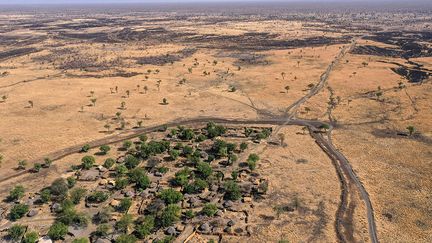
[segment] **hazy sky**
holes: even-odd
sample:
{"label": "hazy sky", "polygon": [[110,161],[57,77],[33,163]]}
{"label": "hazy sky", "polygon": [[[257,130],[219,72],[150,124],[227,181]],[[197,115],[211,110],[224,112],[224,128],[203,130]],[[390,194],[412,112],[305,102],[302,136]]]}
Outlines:
{"label": "hazy sky", "polygon": [[316,2],[322,4],[326,2],[338,2],[345,3],[356,2],[362,4],[366,4],[370,3],[375,4],[390,4],[398,2],[400,3],[415,4],[424,4],[426,3],[431,4],[432,0],[0,0],[0,5],[8,4],[29,4],[27,5],[36,4],[91,4],[128,3],[173,3],[202,2],[202,3],[209,2],[219,3],[220,2],[226,3],[233,2],[259,2],[263,3],[270,2],[306,2],[310,3]]}
{"label": "hazy sky", "polygon": [[[246,2],[250,1],[261,2],[266,2],[266,0],[0,0],[0,4],[61,4],[65,3],[69,4],[96,3],[149,3],[168,2],[172,3],[193,2]],[[275,2],[333,2],[337,1],[342,2],[364,2],[368,1],[373,2],[393,2],[389,0],[269,0]],[[427,2],[432,0],[400,0],[397,2]]]}

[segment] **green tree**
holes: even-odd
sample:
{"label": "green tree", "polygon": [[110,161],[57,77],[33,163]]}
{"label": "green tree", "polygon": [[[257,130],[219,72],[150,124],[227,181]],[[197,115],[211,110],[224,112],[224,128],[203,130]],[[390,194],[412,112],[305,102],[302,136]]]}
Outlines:
{"label": "green tree", "polygon": [[60,201],[66,198],[69,188],[69,187],[65,179],[61,178],[57,179],[51,184],[50,189],[51,195],[55,197],[55,199],[59,200]]}
{"label": "green tree", "polygon": [[101,203],[107,200],[109,197],[108,193],[101,191],[97,191],[87,196],[86,201],[92,203]]}
{"label": "green tree", "polygon": [[250,170],[254,170],[256,168],[256,164],[259,160],[259,156],[255,154],[250,154],[247,160],[247,163]]}
{"label": "green tree", "polygon": [[128,150],[133,144],[132,141],[128,140],[126,140],[125,142],[124,140],[122,147],[124,150]]}
{"label": "green tree", "polygon": [[90,149],[91,148],[89,144],[85,144],[81,149],[81,152],[88,152]]}
{"label": "green tree", "polygon": [[85,195],[87,191],[86,189],[82,188],[76,188],[72,190],[71,190],[70,194],[70,198],[73,203],[75,204],[79,204],[82,199]]}
{"label": "green tree", "polygon": [[8,229],[8,235],[12,240],[17,241],[21,240],[26,230],[26,226],[20,225],[21,224],[16,224],[12,226]]}
{"label": "green tree", "polygon": [[146,142],[148,138],[147,135],[143,134],[139,136],[139,140],[143,143],[145,143]]}
{"label": "green tree", "polygon": [[126,178],[117,178],[115,181],[115,187],[117,190],[121,190],[125,188],[129,185],[129,180]]}
{"label": "green tree", "polygon": [[27,214],[29,210],[29,206],[25,204],[15,204],[11,209],[9,215],[10,220],[15,221],[21,218]]}
{"label": "green tree", "polygon": [[407,129],[409,133],[409,136],[411,136],[415,133],[416,129],[414,126],[409,126],[405,129]]}
{"label": "green tree", "polygon": [[127,155],[125,159],[125,165],[128,169],[132,169],[136,167],[140,164],[141,161],[136,157],[132,155]]}
{"label": "green tree", "polygon": [[115,229],[119,232],[126,233],[132,224],[133,222],[133,217],[131,215],[127,214],[125,214],[120,220],[116,222],[115,227]]}
{"label": "green tree", "polygon": [[123,234],[119,236],[115,239],[115,243],[134,243],[138,241],[138,239],[133,235],[131,235]]}
{"label": "green tree", "polygon": [[42,203],[46,203],[50,201],[51,199],[51,190],[49,189],[43,189],[40,193],[40,199]]}
{"label": "green tree", "polygon": [[48,236],[53,240],[61,240],[68,232],[68,226],[60,222],[55,222],[50,228],[48,232]]}
{"label": "green tree", "polygon": [[137,220],[137,224],[135,226],[135,230],[136,234],[139,239],[143,239],[149,235],[151,234],[155,227],[155,218],[151,215],[140,218],[140,219]]}
{"label": "green tree", "polygon": [[217,213],[218,209],[216,205],[214,204],[208,203],[206,204],[205,204],[201,212],[202,213],[207,216],[211,217],[215,215]]}
{"label": "green tree", "polygon": [[208,178],[213,172],[212,168],[211,167],[208,163],[204,162],[199,162],[197,165],[197,169],[198,173],[203,177],[201,178]]}
{"label": "green tree", "polygon": [[76,184],[76,178],[73,176],[67,177],[67,183],[69,188],[73,188]]}
{"label": "green tree", "polygon": [[182,193],[171,188],[170,188],[162,191],[159,195],[160,198],[167,204],[172,204],[177,203],[182,200],[183,200],[183,195]]}
{"label": "green tree", "polygon": [[109,169],[116,163],[114,159],[110,158],[106,159],[103,166],[108,169]]}
{"label": "green tree", "polygon": [[26,233],[24,239],[23,238],[22,243],[35,243],[37,242],[39,238],[39,234],[37,232],[33,231]]}
{"label": "green tree", "polygon": [[180,151],[175,149],[173,149],[169,151],[170,159],[174,161],[175,160],[179,157],[180,153]]}
{"label": "green tree", "polygon": [[240,145],[240,149],[242,152],[248,148],[248,144],[246,142],[242,142]]}
{"label": "green tree", "polygon": [[33,166],[33,170],[34,172],[38,172],[42,169],[42,165],[39,163],[35,163]]}
{"label": "green tree", "polygon": [[115,171],[116,169],[116,173],[119,177],[120,176],[127,174],[129,170],[128,169],[125,165],[121,164],[117,166],[116,165]]}
{"label": "green tree", "polygon": [[78,238],[76,239],[75,239],[71,242],[74,243],[89,243],[89,242],[88,238]]}
{"label": "green tree", "polygon": [[120,202],[120,203],[117,208],[117,209],[119,212],[123,212],[123,213],[128,211],[132,204],[132,200],[129,198],[123,198]]}
{"label": "green tree", "polygon": [[25,194],[25,188],[21,185],[16,185],[10,192],[8,198],[9,201],[15,201],[21,199]]}
{"label": "green tree", "polygon": [[240,189],[237,183],[233,181],[226,181],[224,185],[225,194],[224,197],[229,200],[234,200],[232,201],[238,200],[241,198],[241,194]]}
{"label": "green tree", "polygon": [[158,218],[158,220],[157,222],[163,227],[167,227],[172,225],[179,220],[179,219],[181,215],[181,209],[178,205],[172,204],[170,204],[164,209]]}
{"label": "green tree", "polygon": [[82,163],[82,168],[86,170],[88,170],[93,167],[93,166],[95,163],[95,158],[92,156],[89,155],[85,156],[81,159]]}
{"label": "green tree", "polygon": [[107,237],[111,230],[111,226],[108,224],[101,224],[97,226],[96,231],[91,234],[97,237]]}
{"label": "green tree", "polygon": [[99,149],[100,149],[100,153],[103,155],[105,155],[111,150],[110,146],[106,145],[101,145]]}

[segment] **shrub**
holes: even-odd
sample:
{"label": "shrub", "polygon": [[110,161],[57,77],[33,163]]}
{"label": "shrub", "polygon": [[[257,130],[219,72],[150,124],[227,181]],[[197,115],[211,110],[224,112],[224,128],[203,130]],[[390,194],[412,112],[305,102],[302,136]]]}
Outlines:
{"label": "shrub", "polygon": [[224,197],[229,200],[237,200],[241,198],[241,193],[239,187],[237,183],[233,181],[227,181],[224,185],[225,193]]}
{"label": "shrub", "polygon": [[50,189],[43,189],[40,194],[40,200],[42,203],[46,203],[51,200],[51,193]]}
{"label": "shrub", "polygon": [[35,163],[33,167],[33,171],[35,172],[39,172],[42,168],[42,165],[39,163]]}
{"label": "shrub", "polygon": [[169,168],[165,167],[160,167],[156,170],[159,170],[157,171],[163,174],[166,174],[169,170]]}
{"label": "shrub", "polygon": [[209,216],[210,217],[214,216],[218,210],[217,206],[213,204],[209,203],[205,204],[201,212],[202,213],[205,215]]}
{"label": "shrub", "polygon": [[75,204],[79,204],[81,200],[85,195],[86,193],[86,189],[80,188],[74,188],[70,193],[70,197],[71,201]]}
{"label": "shrub", "polygon": [[183,195],[182,193],[171,188],[170,188],[162,191],[159,196],[166,204],[172,204],[177,203],[183,199]]}
{"label": "shrub", "polygon": [[92,156],[89,155],[85,156],[81,159],[82,163],[82,168],[86,170],[88,170],[93,167],[93,166],[95,163],[95,158]]}
{"label": "shrub", "polygon": [[86,198],[87,202],[94,203],[100,203],[106,201],[109,197],[108,193],[107,193],[100,191],[96,191],[91,194]]}
{"label": "shrub", "polygon": [[236,171],[232,171],[231,176],[233,180],[236,180],[238,177],[238,171],[234,170]]}
{"label": "shrub", "polygon": [[117,178],[115,181],[115,187],[117,190],[121,190],[125,188],[129,185],[129,180],[126,178]]}
{"label": "shrub", "polygon": [[187,210],[184,214],[187,219],[191,219],[195,217],[195,213],[191,210]]}
{"label": "shrub", "polygon": [[132,155],[127,155],[125,159],[125,165],[128,169],[132,169],[139,165],[141,161],[139,159]]}
{"label": "shrub", "polygon": [[71,188],[75,186],[76,182],[76,178],[74,177],[69,177],[65,180],[67,180],[68,187]]}
{"label": "shrub", "polygon": [[132,141],[128,140],[127,140],[123,142],[122,148],[126,150],[130,148],[133,144]]}
{"label": "shrub", "polygon": [[77,238],[79,239],[75,239],[71,242],[74,243],[89,243],[89,240],[86,238]]}
{"label": "shrub", "polygon": [[132,204],[132,200],[129,198],[123,198],[120,202],[120,203],[117,208],[117,209],[119,212],[123,212],[123,213],[128,211]]}
{"label": "shrub", "polygon": [[147,135],[143,134],[139,136],[139,140],[144,143],[146,142],[148,138]]}
{"label": "shrub", "polygon": [[211,175],[213,171],[211,167],[208,163],[202,162],[201,162],[197,164],[197,170],[202,177],[203,178],[207,178]]}
{"label": "shrub", "polygon": [[195,135],[193,131],[194,130],[187,128],[189,129],[180,129],[180,135],[179,133],[178,137],[183,140],[188,140],[188,141],[193,139]]}
{"label": "shrub", "polygon": [[196,142],[202,142],[206,140],[208,138],[203,134],[199,134],[196,138]]}
{"label": "shrub", "polygon": [[45,158],[44,161],[43,165],[42,166],[46,168],[48,168],[52,165],[53,161],[49,158]]}
{"label": "shrub", "polygon": [[255,154],[250,154],[247,160],[247,163],[250,170],[254,170],[256,168],[256,164],[259,159],[259,156]]}
{"label": "shrub", "polygon": [[115,243],[133,243],[137,242],[138,239],[133,235],[121,234],[123,235],[118,236],[115,241]]}
{"label": "shrub", "polygon": [[125,214],[120,220],[116,222],[115,227],[116,230],[120,232],[126,233],[131,225],[133,221],[133,219],[131,215],[127,214]]}
{"label": "shrub", "polygon": [[220,125],[216,125],[215,123],[211,122],[210,121],[207,125],[205,130],[207,131],[207,137],[212,138],[225,134],[226,130],[226,128],[224,126]]}
{"label": "shrub", "polygon": [[138,238],[143,239],[149,235],[151,234],[154,229],[155,225],[155,218],[152,216],[147,216],[143,218],[141,218],[139,219],[135,227],[135,231]]}
{"label": "shrub", "polygon": [[175,177],[173,181],[175,185],[179,186],[183,186],[187,185],[187,184],[189,180],[189,176],[190,176],[192,172],[189,168],[186,168],[181,170],[177,172],[176,171]]}
{"label": "shrub", "polygon": [[25,204],[15,204],[11,209],[9,214],[9,218],[13,221],[14,221],[23,217],[29,210],[29,206]]}
{"label": "shrub", "polygon": [[39,234],[37,232],[34,231],[26,233],[24,239],[23,238],[22,243],[35,243],[37,242],[39,238]]}
{"label": "shrub", "polygon": [[11,239],[15,241],[19,241],[22,237],[24,234],[26,230],[26,226],[20,225],[21,224],[16,224],[12,226],[8,229],[8,235]]}
{"label": "shrub", "polygon": [[62,223],[66,225],[72,225],[80,227],[86,227],[88,224],[88,220],[87,216],[83,213],[81,213],[77,212],[75,208],[72,207],[74,206],[65,206],[62,211],[58,214],[57,221]]}
{"label": "shrub", "polygon": [[21,199],[23,197],[24,197],[25,192],[25,188],[21,185],[16,185],[10,192],[8,198],[9,201],[13,201]]}
{"label": "shrub", "polygon": [[99,146],[101,147],[99,148],[102,155],[106,155],[111,149],[110,146],[106,145],[101,145],[103,146]]}
{"label": "shrub", "polygon": [[188,146],[184,146],[182,150],[183,155],[186,156],[191,155],[193,152],[193,148],[187,145]]}
{"label": "shrub", "polygon": [[60,222],[56,222],[51,226],[49,230],[48,235],[52,240],[61,240],[68,232],[68,226]]}
{"label": "shrub", "polygon": [[179,220],[179,218],[181,214],[181,209],[178,205],[172,204],[170,205],[168,205],[162,212],[159,218],[158,219],[158,223],[163,227],[167,227],[172,225]]}
{"label": "shrub", "polygon": [[88,152],[90,149],[91,148],[89,144],[85,144],[81,149],[81,152]]}
{"label": "shrub", "polygon": [[247,149],[248,148],[248,144],[246,142],[242,142],[240,145],[240,150],[243,151]]}
{"label": "shrub", "polygon": [[169,153],[170,157],[171,160],[175,160],[179,157],[180,153],[180,151],[175,149],[171,149]]}
{"label": "shrub", "polygon": [[127,172],[128,174],[128,169],[125,165],[121,164],[121,165],[116,166],[116,172],[118,176],[121,176],[126,174]]}
{"label": "shrub", "polygon": [[51,195],[55,196],[59,201],[64,200],[62,199],[66,198],[69,188],[69,187],[65,179],[61,178],[57,179],[52,183],[50,187]]}
{"label": "shrub", "polygon": [[106,159],[103,166],[108,169],[109,169],[116,163],[114,159],[110,158]]}
{"label": "shrub", "polygon": [[199,193],[203,191],[204,189],[208,187],[208,183],[206,181],[199,178],[197,178],[193,183],[189,184],[184,187],[184,192],[190,194]]}
{"label": "shrub", "polygon": [[111,226],[108,224],[100,224],[102,225],[98,225],[98,228],[97,226],[95,233],[94,231],[92,235],[94,235],[98,237],[107,237],[111,230]]}

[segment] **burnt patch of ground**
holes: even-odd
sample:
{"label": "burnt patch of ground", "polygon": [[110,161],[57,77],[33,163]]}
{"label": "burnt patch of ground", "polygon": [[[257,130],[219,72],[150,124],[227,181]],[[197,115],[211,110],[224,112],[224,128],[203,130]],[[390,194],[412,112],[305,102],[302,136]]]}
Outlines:
{"label": "burnt patch of ground", "polygon": [[379,138],[385,138],[404,139],[410,139],[418,141],[427,144],[432,144],[432,139],[423,135],[419,133],[415,133],[411,135],[410,136],[408,132],[395,130],[387,129],[375,129],[372,131],[372,135]]}
{"label": "burnt patch of ground", "polygon": [[137,76],[142,74],[143,73],[135,72],[126,72],[121,70],[114,73],[104,75],[98,74],[88,74],[78,75],[67,73],[66,75],[67,77],[78,78],[99,78],[116,77],[120,77],[127,78]]}
{"label": "burnt patch of ground", "polygon": [[432,40],[432,32],[383,32],[370,36],[364,38],[370,40],[396,46],[396,48],[382,48],[374,46],[368,46],[370,45],[356,47],[351,53],[358,54],[375,55],[379,56],[392,57],[401,57],[406,59],[410,58],[423,57],[432,57],[432,49],[424,43],[430,43]]}
{"label": "burnt patch of ground", "polygon": [[424,66],[408,60],[407,60],[406,64],[412,65],[411,67],[407,65],[405,65],[395,62],[380,61],[380,62],[392,64],[398,66],[390,69],[392,70],[392,71],[408,80],[413,83],[420,83],[432,76],[432,70],[427,69],[422,67]]}
{"label": "burnt patch of ground", "polygon": [[153,65],[163,65],[180,61],[185,58],[192,56],[197,50],[193,48],[186,48],[178,52],[171,54],[161,55],[157,56],[153,56],[141,57],[137,59],[137,64],[144,65],[148,64]]}
{"label": "burnt patch of ground", "polygon": [[11,58],[18,57],[33,53],[38,52],[41,50],[39,49],[30,47],[28,48],[23,48],[13,49],[2,52],[0,52],[0,60],[5,60]]}
{"label": "burnt patch of ground", "polygon": [[201,35],[188,38],[186,41],[194,43],[203,47],[210,48],[233,50],[254,51],[261,51],[277,49],[287,49],[316,46],[330,45],[348,43],[351,38],[347,36],[338,38],[326,37],[313,37],[302,39],[286,40],[276,39],[278,35],[266,33],[248,33],[241,35],[231,35],[227,36],[217,35]]}

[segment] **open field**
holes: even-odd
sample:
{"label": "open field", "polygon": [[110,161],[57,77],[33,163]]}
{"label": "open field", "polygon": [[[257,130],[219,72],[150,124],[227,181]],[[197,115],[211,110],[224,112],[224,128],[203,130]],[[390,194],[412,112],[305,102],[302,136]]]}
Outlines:
{"label": "open field", "polygon": [[[320,11],[313,7],[238,6],[226,12],[226,6],[204,6],[185,9],[173,6],[117,9],[106,6],[100,9],[72,7],[68,10],[56,7],[37,10],[6,8],[0,12],[0,191],[0,235],[8,243],[8,228],[15,224],[27,225],[26,231],[37,231],[41,237],[49,234],[51,224],[59,221],[69,225],[69,234],[60,237],[60,241],[71,242],[74,238],[87,237],[93,242],[121,242],[117,237],[135,236],[150,242],[157,239],[196,242],[286,242],[432,242],[432,170],[432,131],[430,127],[432,96],[432,8],[369,9],[347,13],[343,9]],[[51,199],[41,203],[41,192],[59,178],[77,181],[64,195],[52,195]],[[70,209],[81,218],[76,222],[63,222],[67,200],[77,188],[86,189],[85,196]],[[11,219],[11,211],[15,205],[28,205],[34,215]],[[183,198],[168,203],[161,194],[169,187],[180,193]],[[139,234],[136,227],[155,217],[154,227],[146,234]],[[231,199],[227,183],[237,183],[241,190],[240,196]],[[93,218],[106,207],[110,213],[108,222],[101,223]],[[25,188],[23,195],[7,200],[10,191],[19,184]],[[183,184],[172,183],[183,168],[191,168]],[[209,122],[223,126],[223,131],[213,137]],[[95,192],[104,192],[108,197],[99,203],[92,199]],[[236,144],[236,149],[228,148],[221,152],[218,141]],[[134,222],[125,229],[117,226],[130,215]],[[111,229],[104,235],[94,233],[102,223]],[[131,155],[140,163],[131,167],[123,159]],[[87,166],[81,160],[86,155],[96,159],[94,164]],[[174,222],[165,222],[164,213],[178,214]],[[207,215],[203,207],[208,204],[216,207],[215,212]],[[101,145],[109,145],[111,150],[106,154],[98,152]],[[132,176],[132,171],[149,180],[146,184]],[[206,175],[198,165],[211,167],[211,175]],[[260,157],[255,166],[251,166],[250,154]],[[124,211],[120,204],[128,200],[132,204]],[[116,165],[108,166],[103,162],[112,157]],[[90,144],[89,151],[79,151],[84,144]],[[241,143],[249,144],[247,149],[239,149]],[[123,141],[134,142],[128,147]],[[195,189],[197,182],[204,188]]]}

